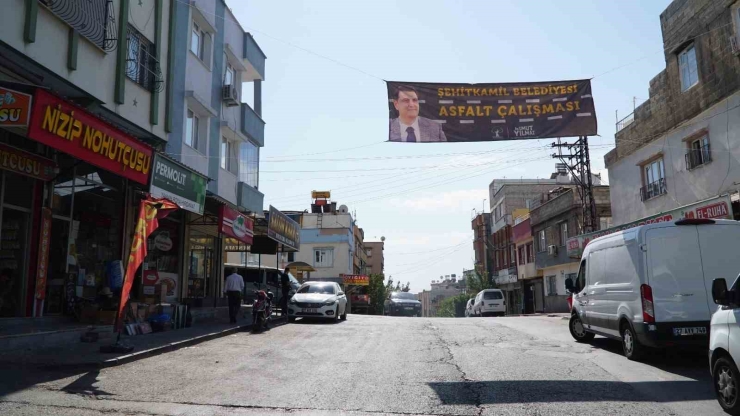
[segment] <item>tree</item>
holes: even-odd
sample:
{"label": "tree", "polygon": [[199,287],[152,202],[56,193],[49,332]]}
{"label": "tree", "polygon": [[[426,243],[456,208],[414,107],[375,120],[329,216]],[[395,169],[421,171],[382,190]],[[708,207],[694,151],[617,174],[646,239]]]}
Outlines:
{"label": "tree", "polygon": [[387,285],[384,281],[385,279],[383,274],[371,274],[369,277],[369,284],[367,290],[367,292],[370,298],[370,309],[369,313],[375,315],[382,315],[384,303],[387,296]]}
{"label": "tree", "polygon": [[452,318],[457,317],[464,317],[465,308],[470,297],[470,295],[466,294],[460,294],[455,296],[444,299],[437,310],[437,317],[448,317]]}
{"label": "tree", "polygon": [[491,289],[496,287],[493,281],[489,279],[487,272],[479,273],[476,269],[473,274],[466,279],[466,285],[468,293],[475,295],[479,292],[485,289]]}

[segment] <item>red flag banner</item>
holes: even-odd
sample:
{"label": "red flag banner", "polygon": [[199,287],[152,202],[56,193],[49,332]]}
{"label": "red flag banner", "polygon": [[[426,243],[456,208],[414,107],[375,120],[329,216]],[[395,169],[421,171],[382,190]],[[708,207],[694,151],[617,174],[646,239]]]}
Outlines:
{"label": "red flag banner", "polygon": [[120,303],[116,323],[116,331],[120,331],[124,313],[124,309],[128,300],[136,271],[147,255],[147,246],[146,242],[149,235],[158,228],[158,220],[165,217],[178,208],[177,204],[165,199],[158,199],[148,198],[141,201],[136,225],[126,269],[122,290]]}

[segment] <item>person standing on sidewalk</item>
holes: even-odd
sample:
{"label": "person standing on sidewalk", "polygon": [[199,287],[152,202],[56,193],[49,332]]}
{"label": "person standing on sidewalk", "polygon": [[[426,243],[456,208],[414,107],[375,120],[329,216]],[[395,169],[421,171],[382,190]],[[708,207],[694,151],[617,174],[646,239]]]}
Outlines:
{"label": "person standing on sidewalk", "polygon": [[288,314],[287,307],[288,309],[288,301],[289,293],[291,288],[290,283],[290,278],[289,276],[290,268],[286,267],[283,272],[281,276],[281,288],[282,292],[281,303],[281,316],[287,316]]}
{"label": "person standing on sidewalk", "polygon": [[230,323],[236,323],[239,310],[241,306],[241,296],[244,289],[244,280],[242,276],[236,273],[236,269],[229,269],[230,274],[226,277],[225,291],[228,297],[229,313]]}

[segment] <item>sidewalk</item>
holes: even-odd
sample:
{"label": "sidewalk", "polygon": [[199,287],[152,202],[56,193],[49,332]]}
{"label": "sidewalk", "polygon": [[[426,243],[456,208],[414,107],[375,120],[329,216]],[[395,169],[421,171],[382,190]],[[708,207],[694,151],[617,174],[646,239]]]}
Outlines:
{"label": "sidewalk", "polygon": [[[218,322],[208,323],[201,323],[193,327],[143,335],[129,336],[121,336],[121,343],[135,348],[131,353],[100,353],[100,347],[115,342],[115,338],[89,343],[78,342],[56,347],[32,350],[19,350],[3,352],[0,356],[0,363],[39,367],[51,369],[72,368],[78,369],[85,368],[103,368],[127,363],[178,349],[250,329],[251,325],[251,315],[247,315],[236,324]],[[286,323],[288,319],[273,317],[271,329]]]}

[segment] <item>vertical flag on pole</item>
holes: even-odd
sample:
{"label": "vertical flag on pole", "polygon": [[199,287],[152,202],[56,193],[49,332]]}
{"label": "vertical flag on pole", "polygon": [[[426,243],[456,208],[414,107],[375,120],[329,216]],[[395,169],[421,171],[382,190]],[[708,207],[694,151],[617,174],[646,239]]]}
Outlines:
{"label": "vertical flag on pole", "polygon": [[147,254],[147,246],[146,242],[149,235],[158,228],[158,220],[165,217],[178,208],[178,206],[169,200],[163,199],[146,198],[141,201],[130,252],[128,260],[121,294],[121,298],[116,321],[115,331],[120,333],[124,313],[124,309],[127,303],[136,271],[143,261]]}

